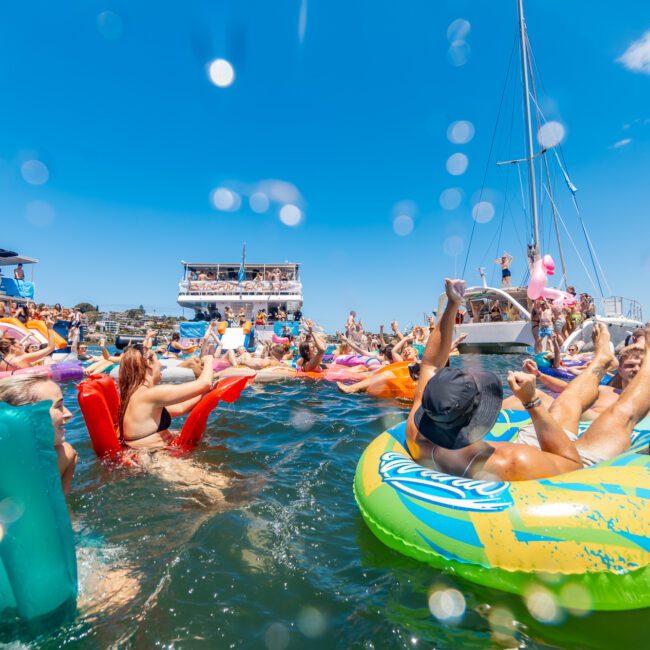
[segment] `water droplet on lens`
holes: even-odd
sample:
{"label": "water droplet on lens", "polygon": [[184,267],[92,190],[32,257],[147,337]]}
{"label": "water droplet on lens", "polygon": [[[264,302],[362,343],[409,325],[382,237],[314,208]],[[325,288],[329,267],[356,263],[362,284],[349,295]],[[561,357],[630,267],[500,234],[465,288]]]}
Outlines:
{"label": "water droplet on lens", "polygon": [[449,42],[452,43],[456,41],[464,41],[469,35],[471,28],[470,22],[462,18],[458,18],[451,22],[447,30],[447,37]]}
{"label": "water droplet on lens", "polygon": [[531,615],[540,622],[550,624],[556,624],[562,621],[564,617],[563,612],[557,603],[553,593],[541,586],[534,586],[527,590],[525,597],[526,605]]}
{"label": "water droplet on lens", "polygon": [[278,623],[273,623],[268,628],[264,636],[266,647],[270,650],[284,650],[289,644],[290,639],[288,630],[285,625]]}
{"label": "water droplet on lens", "polygon": [[213,84],[221,88],[225,88],[231,85],[235,79],[235,72],[231,63],[225,59],[217,58],[210,63],[208,70],[209,77]]}
{"label": "water droplet on lens", "polygon": [[462,191],[458,188],[447,188],[441,193],[439,201],[442,208],[446,210],[454,210],[458,208],[462,201]]}
{"label": "water droplet on lens", "polygon": [[254,192],[249,198],[249,203],[252,211],[258,213],[265,213],[269,209],[270,203],[269,199],[264,192]]}
{"label": "water droplet on lens", "polygon": [[474,206],[472,210],[472,216],[475,221],[482,224],[491,221],[494,216],[495,212],[494,206],[490,202],[486,201],[481,201]]}
{"label": "water droplet on lens", "polygon": [[449,62],[453,65],[457,67],[465,65],[469,59],[471,51],[470,46],[466,43],[462,41],[455,41],[449,48],[447,53]]}
{"label": "water droplet on lens", "polygon": [[454,257],[460,254],[464,247],[464,241],[462,237],[455,235],[446,238],[443,245],[443,250],[445,254],[450,257]]}
{"label": "water droplet on lens", "polygon": [[466,610],[466,604],[465,599],[462,593],[456,589],[450,588],[438,588],[431,593],[428,600],[429,608],[432,614],[439,620],[453,624],[459,622]]}
{"label": "water droplet on lens", "polygon": [[326,629],[326,620],[324,616],[319,610],[314,607],[304,607],[299,614],[297,624],[300,631],[303,635],[309,638],[316,638],[322,636]]}
{"label": "water droplet on lens", "polygon": [[410,215],[406,214],[401,214],[396,216],[393,220],[393,229],[396,234],[400,236],[407,236],[413,231],[414,227],[414,223],[413,219]]}
{"label": "water droplet on lens", "polygon": [[299,225],[303,218],[303,214],[301,210],[297,205],[287,204],[282,207],[279,212],[279,217],[282,223],[291,227]]}
{"label": "water droplet on lens", "polygon": [[124,27],[123,22],[120,16],[114,12],[110,11],[102,11],[97,18],[97,27],[101,35],[106,39],[113,40],[120,38],[123,32]]}
{"label": "water droplet on lens", "polygon": [[238,193],[225,187],[219,187],[213,191],[211,198],[214,206],[217,210],[224,211],[236,211],[241,206],[241,198]]}
{"label": "water droplet on lens", "polygon": [[51,204],[42,200],[33,200],[26,205],[25,212],[25,217],[28,223],[37,227],[44,227],[49,225],[55,219],[55,211]]}
{"label": "water droplet on lens", "polygon": [[46,165],[41,161],[32,159],[24,162],[21,166],[21,175],[26,182],[32,185],[41,185],[47,182],[49,178],[49,171]]}
{"label": "water droplet on lens", "polygon": [[448,159],[446,163],[446,168],[449,174],[456,176],[464,174],[467,169],[468,165],[468,158],[465,154],[461,153],[453,153]]}
{"label": "water droplet on lens", "polygon": [[542,125],[538,131],[537,136],[538,143],[545,148],[555,147],[563,141],[565,136],[565,127],[559,122],[553,120]]}
{"label": "water droplet on lens", "polygon": [[0,521],[4,524],[9,524],[18,520],[23,514],[25,509],[24,504],[15,499],[9,497],[0,501]]}
{"label": "water droplet on lens", "polygon": [[447,136],[450,142],[457,144],[465,144],[469,142],[473,139],[475,131],[473,123],[465,120],[457,121],[450,124],[447,130]]}

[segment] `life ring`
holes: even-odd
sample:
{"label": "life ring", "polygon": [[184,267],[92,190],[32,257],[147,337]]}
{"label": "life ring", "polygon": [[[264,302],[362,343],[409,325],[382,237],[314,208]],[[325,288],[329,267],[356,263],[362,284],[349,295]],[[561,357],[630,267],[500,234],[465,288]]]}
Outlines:
{"label": "life ring", "polygon": [[75,612],[77,593],[77,571],[74,536],[59,474],[56,453],[53,446],[54,434],[50,412],[50,402],[40,402],[30,405],[15,407],[0,402],[0,499],[9,515],[0,521],[0,611],[10,608],[17,611],[21,618],[28,621],[45,617],[49,623],[56,624]]}
{"label": "life ring", "polygon": [[[118,427],[119,397],[115,381],[110,377],[103,374],[89,377],[78,385],[78,402],[87,427],[95,454],[101,459],[118,463],[130,463],[119,440]],[[235,377],[221,379],[216,388],[204,395],[200,402],[193,408],[180,433],[169,446],[186,454],[198,444],[205,429],[210,412],[216,407],[219,401],[234,402],[248,384],[248,377]]]}
{"label": "life ring", "polygon": [[[650,440],[650,420],[644,420],[634,432],[631,450],[595,466],[546,479],[515,482],[489,482],[457,477],[424,468],[413,461],[405,447],[406,425],[405,421],[378,436],[365,450],[356,468],[354,495],[369,528],[383,543],[401,553],[481,585],[524,596],[534,585],[543,585],[562,607],[574,607],[577,587],[594,610],[640,609],[650,607],[650,457],[637,452],[647,451]],[[521,426],[530,422],[526,413],[503,410],[486,441],[511,441],[518,433]]]}

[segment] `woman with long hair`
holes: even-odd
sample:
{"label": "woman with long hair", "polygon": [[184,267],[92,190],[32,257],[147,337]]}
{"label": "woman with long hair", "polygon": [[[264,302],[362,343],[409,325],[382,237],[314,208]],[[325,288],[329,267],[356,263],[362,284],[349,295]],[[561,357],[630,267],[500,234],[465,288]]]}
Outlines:
{"label": "woman with long hair", "polygon": [[188,413],[211,388],[213,373],[213,355],[207,355],[202,358],[203,366],[197,358],[194,362],[197,379],[183,384],[170,384],[160,385],[161,377],[161,365],[155,353],[141,345],[135,345],[126,348],[121,357],[118,387],[120,395],[119,426],[120,438],[127,446],[138,449],[162,448],[168,445],[174,437],[169,429],[173,417]]}
{"label": "woman with long hair", "polygon": [[[0,402],[4,402],[14,406],[20,406],[48,400],[52,402],[50,410],[54,432],[53,444],[57,455],[57,461],[64,494],[69,495],[77,459],[77,454],[73,447],[65,441],[65,426],[72,416],[69,410],[65,407],[61,390],[59,386],[48,378],[41,375],[19,375],[0,379]],[[20,463],[20,458],[15,460]]]}
{"label": "woman with long hair", "polygon": [[319,372],[322,370],[321,365],[326,349],[326,345],[322,338],[314,332],[314,325],[312,321],[305,321],[306,339],[298,345],[298,349],[300,357],[297,361],[296,366],[296,371],[311,372]]}

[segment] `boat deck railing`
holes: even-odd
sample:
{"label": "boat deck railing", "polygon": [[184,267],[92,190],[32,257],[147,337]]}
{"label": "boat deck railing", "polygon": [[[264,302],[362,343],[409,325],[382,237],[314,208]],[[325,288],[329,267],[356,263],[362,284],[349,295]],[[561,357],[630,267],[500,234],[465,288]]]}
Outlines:
{"label": "boat deck railing", "polygon": [[613,296],[601,299],[602,304],[603,314],[605,317],[620,318],[627,318],[638,321],[643,322],[643,318],[642,305],[635,300],[619,296]]}
{"label": "boat deck railing", "polygon": [[236,281],[200,281],[188,280],[179,282],[179,295],[212,296],[253,295],[289,295],[293,296],[302,294],[302,284],[297,281],[258,281],[250,280],[240,283]]}

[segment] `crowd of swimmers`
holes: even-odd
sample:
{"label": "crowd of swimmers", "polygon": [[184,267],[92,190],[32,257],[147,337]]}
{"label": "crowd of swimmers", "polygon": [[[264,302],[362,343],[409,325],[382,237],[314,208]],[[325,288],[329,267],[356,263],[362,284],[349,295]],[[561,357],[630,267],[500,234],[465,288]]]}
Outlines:
{"label": "crowd of swimmers", "polygon": [[[381,378],[378,370],[394,364],[407,364],[415,389],[407,424],[407,444],[412,457],[421,464],[452,475],[491,480],[522,480],[551,476],[596,464],[629,449],[632,429],[650,411],[650,371],[648,329],[635,330],[628,344],[614,351],[606,326],[595,324],[593,328],[593,351],[570,382],[543,374],[533,359],[526,360],[521,371],[508,373],[507,380],[513,395],[504,399],[501,379],[493,373],[450,365],[450,357],[461,341],[452,336],[465,289],[463,280],[445,280],[447,304],[437,323],[432,315],[425,326],[416,325],[404,334],[395,320],[387,333],[382,325],[377,334],[368,333],[353,310],[333,346],[315,322],[303,320],[299,333],[258,344],[254,349],[224,350],[216,319],[209,325],[204,338],[189,345],[176,333],[167,344],[155,346],[155,331],[150,330],[142,342],[130,345],[120,354],[112,353],[102,344],[102,355],[92,356],[72,329],[72,355],[85,362],[88,374],[105,371],[108,365],[119,365],[119,437],[125,446],[135,450],[155,451],[166,447],[173,437],[172,418],[188,413],[220,378],[245,368],[253,376],[262,371],[292,378],[304,373],[320,373],[337,367],[339,361],[357,360],[350,368],[354,381],[338,385],[344,393],[364,392]],[[0,401],[16,406],[49,400],[57,459],[64,492],[69,493],[78,454],[65,439],[65,426],[72,415],[65,405],[60,387],[46,376],[17,374],[0,380]],[[0,340],[0,371],[21,369],[44,362],[53,351],[52,320],[67,313],[57,305],[29,314],[44,321],[50,336],[47,344],[34,350],[3,334]],[[516,443],[485,442],[483,438],[493,426],[501,408],[528,411],[533,424],[521,429]],[[161,382],[164,366],[171,357],[194,373],[194,380],[174,384]],[[553,339],[553,363],[581,359],[577,349],[560,355],[557,334]],[[586,432],[578,438],[579,423],[592,421]],[[615,376],[608,386],[600,385],[607,373]]]}

